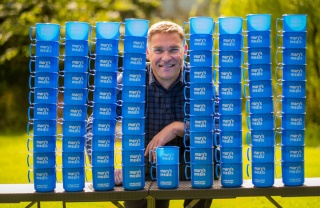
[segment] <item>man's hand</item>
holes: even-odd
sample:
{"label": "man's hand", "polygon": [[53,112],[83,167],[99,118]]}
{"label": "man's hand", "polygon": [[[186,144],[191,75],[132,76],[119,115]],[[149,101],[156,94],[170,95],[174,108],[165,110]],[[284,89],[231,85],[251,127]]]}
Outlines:
{"label": "man's hand", "polygon": [[118,186],[122,185],[122,169],[115,169],[114,172],[114,181],[116,186]]}

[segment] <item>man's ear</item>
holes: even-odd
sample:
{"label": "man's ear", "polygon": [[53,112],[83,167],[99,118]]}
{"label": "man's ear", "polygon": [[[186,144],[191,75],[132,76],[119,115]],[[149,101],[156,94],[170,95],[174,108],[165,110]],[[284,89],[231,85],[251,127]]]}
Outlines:
{"label": "man's ear", "polygon": [[149,60],[151,59],[149,59],[150,51],[148,47],[147,46],[146,51],[146,59]]}
{"label": "man's ear", "polygon": [[184,45],[184,59],[186,59],[188,51],[188,46],[186,42]]}

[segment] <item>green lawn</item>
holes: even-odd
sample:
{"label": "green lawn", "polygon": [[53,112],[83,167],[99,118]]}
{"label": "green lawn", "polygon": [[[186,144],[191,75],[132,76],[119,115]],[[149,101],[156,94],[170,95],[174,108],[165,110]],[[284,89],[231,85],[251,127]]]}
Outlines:
{"label": "green lawn", "polygon": [[[26,158],[28,153],[26,147],[27,135],[22,135],[20,136],[0,136],[0,152],[1,156],[0,163],[0,184],[21,183],[28,183],[27,175],[28,167],[27,169]],[[272,207],[274,207],[265,197],[240,197],[242,198],[230,199],[214,199],[212,207]],[[305,177],[320,177],[320,146],[316,147],[305,146]],[[289,198],[273,197],[284,207],[320,207],[320,197],[287,197]],[[97,202],[95,203],[68,203],[66,207],[112,207],[116,207],[109,202]],[[40,204],[44,207],[62,207],[62,202],[46,202]],[[0,204],[0,207],[24,207],[29,204],[25,202],[18,204]],[[178,208],[182,208],[183,200],[171,201],[170,207]],[[244,167],[249,163],[246,159],[244,150]],[[244,169],[244,178],[248,179],[245,172],[245,167]],[[279,158],[280,151],[277,151],[277,157]],[[244,146],[243,149],[246,150],[248,146]]]}

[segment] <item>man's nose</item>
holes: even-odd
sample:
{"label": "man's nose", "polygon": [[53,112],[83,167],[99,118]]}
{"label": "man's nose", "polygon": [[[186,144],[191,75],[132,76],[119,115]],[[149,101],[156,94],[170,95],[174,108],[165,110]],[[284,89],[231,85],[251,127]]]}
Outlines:
{"label": "man's nose", "polygon": [[165,60],[170,60],[172,57],[168,50],[167,50],[163,52],[162,56],[162,60],[167,61]]}

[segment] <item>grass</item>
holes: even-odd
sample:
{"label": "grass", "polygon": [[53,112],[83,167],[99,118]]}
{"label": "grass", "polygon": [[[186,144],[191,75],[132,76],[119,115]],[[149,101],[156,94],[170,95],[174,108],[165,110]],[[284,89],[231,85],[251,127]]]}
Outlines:
{"label": "grass", "polygon": [[[13,135],[15,136],[2,135],[0,138],[0,152],[1,156],[0,163],[0,184],[11,184],[28,183],[27,174],[28,170],[26,160],[28,152],[26,146],[28,135]],[[240,197],[235,199],[214,199],[212,203],[212,207],[241,207],[245,208],[250,207],[274,207],[265,197]],[[320,146],[310,146],[306,145],[305,150],[305,177],[320,177]],[[274,197],[275,200],[284,207],[320,207],[320,197],[290,197],[286,198],[278,197]],[[67,203],[67,207],[73,207],[77,208],[88,207],[115,207],[114,205],[108,202],[86,202],[84,203]],[[23,207],[27,206],[30,203],[26,202],[18,204],[0,204],[0,207],[8,208]],[[40,204],[44,207],[62,207],[62,202],[43,202]],[[178,208],[182,208],[183,200],[175,200],[170,202],[170,207]],[[247,146],[243,146],[244,152],[243,172],[244,179],[248,179],[248,178],[245,172],[245,167],[248,162],[245,155]],[[279,158],[280,151],[277,151],[277,158]],[[62,146],[58,141],[58,147]]]}

